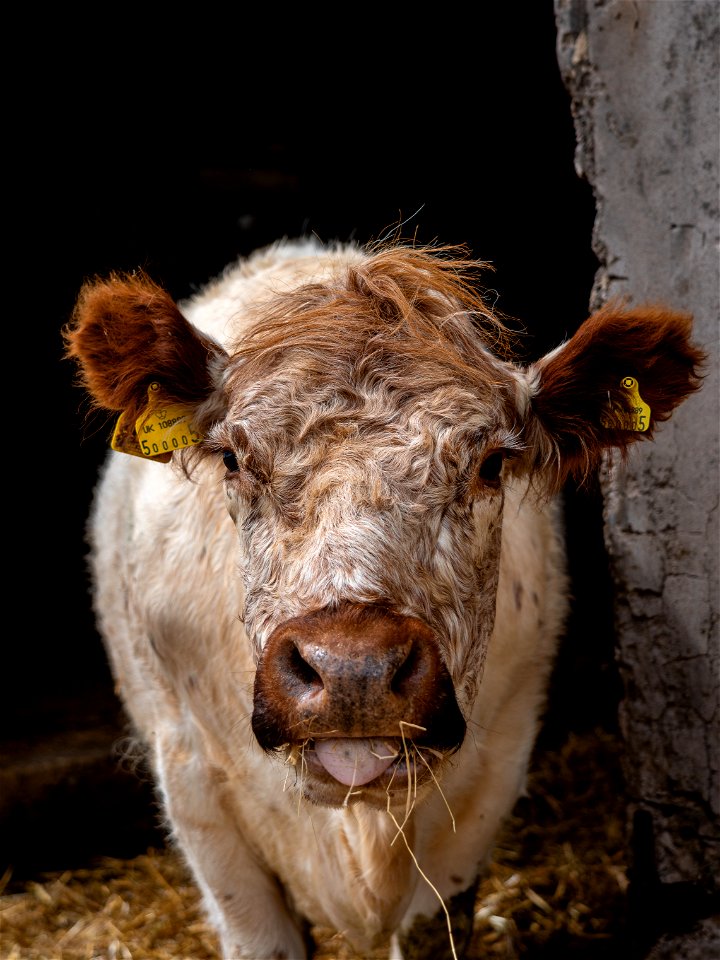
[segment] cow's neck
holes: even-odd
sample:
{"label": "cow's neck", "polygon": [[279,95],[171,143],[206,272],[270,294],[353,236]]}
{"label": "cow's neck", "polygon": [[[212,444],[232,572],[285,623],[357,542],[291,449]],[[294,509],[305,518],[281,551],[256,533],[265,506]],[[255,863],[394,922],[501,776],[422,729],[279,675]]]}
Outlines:
{"label": "cow's neck", "polygon": [[[337,901],[330,909],[342,923],[338,923],[339,929],[362,928],[371,935],[381,938],[389,933],[403,913],[409,890],[413,888],[412,873],[415,868],[408,850],[413,848],[415,833],[411,816],[403,826],[401,835],[396,824],[403,824],[404,815],[395,814],[396,823],[386,811],[369,810],[360,803],[335,812],[333,828],[337,839],[326,865],[332,872],[328,879],[334,880],[326,889],[338,891]],[[343,884],[336,883],[339,877],[345,879]]]}

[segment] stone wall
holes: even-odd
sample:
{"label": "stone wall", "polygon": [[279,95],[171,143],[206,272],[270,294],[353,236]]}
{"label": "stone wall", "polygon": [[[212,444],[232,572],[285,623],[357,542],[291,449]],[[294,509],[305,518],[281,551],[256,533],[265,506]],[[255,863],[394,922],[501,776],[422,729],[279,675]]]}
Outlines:
{"label": "stone wall", "polygon": [[605,508],[605,537],[614,578],[617,658],[625,691],[619,715],[627,750],[625,769],[631,804],[632,879],[636,923],[657,957],[720,956],[707,949],[720,941],[720,753],[719,534],[718,530],[720,413],[718,407],[719,262],[718,155],[720,141],[718,82],[719,4],[702,0],[555,0],[558,60],[572,100],[577,139],[576,169],[593,187],[597,209],[593,246],[601,264],[593,291],[594,307],[618,295],[636,302],[659,301],[694,314],[697,339],[709,353],[704,386],[657,433],[655,443],[637,445],[626,468],[607,468],[602,479]]}

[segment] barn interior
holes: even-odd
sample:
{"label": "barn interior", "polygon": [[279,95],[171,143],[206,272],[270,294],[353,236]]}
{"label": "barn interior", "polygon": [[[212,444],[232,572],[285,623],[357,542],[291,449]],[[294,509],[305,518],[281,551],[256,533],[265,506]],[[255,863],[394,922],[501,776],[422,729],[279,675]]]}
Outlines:
{"label": "barn interior", "polygon": [[[351,52],[339,34],[303,52],[269,43],[267,29],[238,45],[256,47],[248,60],[205,21],[183,24],[181,50],[170,35],[159,51],[136,35],[130,61],[100,45],[89,48],[76,39],[43,60],[48,82],[41,96],[26,104],[23,139],[16,144],[21,214],[19,252],[36,267],[25,283],[21,341],[34,350],[33,395],[43,426],[33,431],[33,465],[25,464],[22,501],[28,514],[8,559],[23,610],[4,645],[4,722],[0,730],[0,875],[8,868],[6,893],[49,871],[80,868],[100,857],[131,858],[164,844],[151,785],[122,755],[126,726],[91,612],[83,531],[95,480],[108,446],[108,424],[89,417],[71,367],[62,357],[61,332],[84,279],[140,267],[182,300],[239,256],[282,237],[315,234],[322,240],[371,241],[395,232],[423,243],[462,243],[493,268],[486,280],[500,310],[523,323],[525,359],[533,359],[568,337],[586,317],[597,262],[592,245],[594,205],[591,189],[574,170],[575,137],[568,95],[558,73],[552,0],[525,4],[482,4],[476,22],[409,32],[401,49],[396,31],[384,37],[368,30],[366,57],[358,35]],[[567,540],[572,574],[573,610],[556,668],[538,750],[560,750],[569,737],[600,729],[614,736],[620,687],[613,661],[611,586],[602,539],[602,500],[593,483],[565,490]],[[221,43],[217,58],[195,61],[188,44]]]}

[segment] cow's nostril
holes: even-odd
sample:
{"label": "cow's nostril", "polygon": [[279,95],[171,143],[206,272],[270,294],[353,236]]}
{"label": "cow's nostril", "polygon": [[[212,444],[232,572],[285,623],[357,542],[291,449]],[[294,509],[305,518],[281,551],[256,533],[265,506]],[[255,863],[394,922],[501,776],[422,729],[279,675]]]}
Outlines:
{"label": "cow's nostril", "polygon": [[316,692],[323,689],[324,685],[322,679],[316,670],[303,657],[295,643],[292,643],[289,655],[289,673],[297,683],[306,688],[308,692]]}
{"label": "cow's nostril", "polygon": [[407,655],[394,674],[390,682],[390,688],[393,693],[397,695],[408,695],[419,667],[419,656],[417,644],[413,643],[410,647]]}

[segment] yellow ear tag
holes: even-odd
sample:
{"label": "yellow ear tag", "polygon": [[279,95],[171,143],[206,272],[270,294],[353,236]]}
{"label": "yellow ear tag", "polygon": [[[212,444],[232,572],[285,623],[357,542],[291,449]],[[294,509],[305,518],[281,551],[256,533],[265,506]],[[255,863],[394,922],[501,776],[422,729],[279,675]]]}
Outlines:
{"label": "yellow ear tag", "polygon": [[614,429],[619,429],[636,432],[644,432],[650,427],[650,408],[643,400],[639,393],[638,382],[634,377],[623,377],[620,383],[620,387],[623,395],[620,402],[610,400],[601,418],[601,422],[604,427]]}
{"label": "yellow ear tag", "polygon": [[150,404],[155,404],[154,409],[147,410],[138,417],[133,427],[127,420],[124,413],[119,417],[111,440],[112,449],[128,454],[164,462],[169,461],[174,451],[187,448],[200,442],[202,438],[190,421],[191,409],[180,404],[167,404],[161,407],[157,406],[157,393],[161,386],[155,382],[148,386],[148,396]]}

